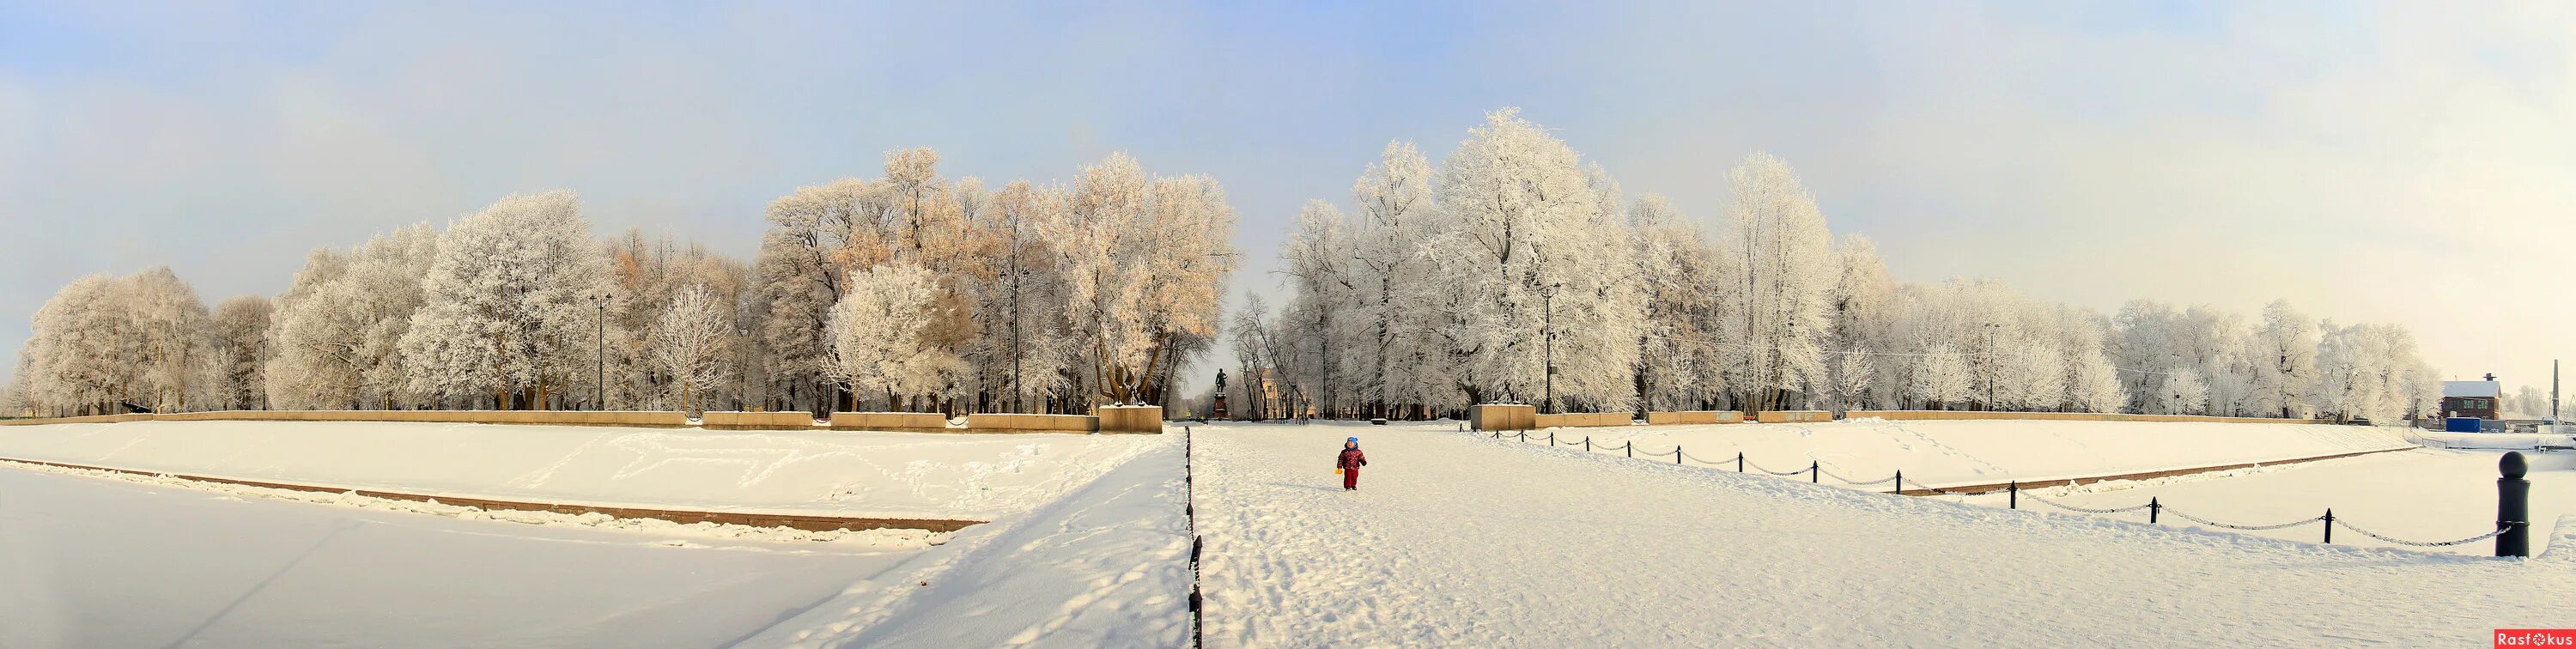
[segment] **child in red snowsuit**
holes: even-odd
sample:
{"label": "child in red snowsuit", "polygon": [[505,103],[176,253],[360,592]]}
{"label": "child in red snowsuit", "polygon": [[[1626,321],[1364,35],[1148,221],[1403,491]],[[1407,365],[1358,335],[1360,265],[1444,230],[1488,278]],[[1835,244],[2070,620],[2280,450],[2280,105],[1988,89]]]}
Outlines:
{"label": "child in red snowsuit", "polygon": [[1346,490],[1356,490],[1357,477],[1359,469],[1367,464],[1364,454],[1358,447],[1356,436],[1347,440],[1344,449],[1340,451],[1336,465],[1343,475],[1343,485]]}

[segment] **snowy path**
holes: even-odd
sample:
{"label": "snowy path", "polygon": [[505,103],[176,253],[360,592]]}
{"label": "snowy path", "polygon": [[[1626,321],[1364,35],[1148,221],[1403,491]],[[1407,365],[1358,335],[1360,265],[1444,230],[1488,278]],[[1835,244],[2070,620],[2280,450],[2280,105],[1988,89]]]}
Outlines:
{"label": "snowy path", "polygon": [[0,647],[260,647],[317,646],[721,647],[830,596],[849,583],[881,573],[924,548],[844,549],[827,544],[731,541],[445,517],[263,498],[109,478],[0,467]]}
{"label": "snowy path", "polygon": [[[1886,496],[1404,427],[1261,426],[1199,429],[1199,529],[1206,538],[1207,637],[1211,646],[1680,646],[1863,643],[2050,646],[2365,643],[2440,646],[2481,643],[2493,628],[2576,625],[2576,564],[2557,557],[2521,562],[2330,546]],[[1358,493],[1342,492],[1330,471],[1330,458],[1343,436],[1361,435],[1372,460]]]}

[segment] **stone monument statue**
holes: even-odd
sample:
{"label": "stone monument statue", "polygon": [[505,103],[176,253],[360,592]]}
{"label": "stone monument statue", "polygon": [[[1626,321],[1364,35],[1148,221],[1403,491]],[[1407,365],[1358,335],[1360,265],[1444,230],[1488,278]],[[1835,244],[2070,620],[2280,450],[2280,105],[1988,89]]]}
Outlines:
{"label": "stone monument statue", "polygon": [[1226,377],[1224,370],[1220,369],[1217,373],[1214,386],[1214,400],[1211,417],[1219,420],[1228,419],[1229,415],[1227,406]]}

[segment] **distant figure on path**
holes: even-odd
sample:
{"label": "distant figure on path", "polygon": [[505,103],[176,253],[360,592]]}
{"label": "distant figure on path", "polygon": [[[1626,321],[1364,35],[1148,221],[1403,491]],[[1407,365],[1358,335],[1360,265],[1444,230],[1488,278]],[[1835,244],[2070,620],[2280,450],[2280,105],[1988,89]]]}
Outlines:
{"label": "distant figure on path", "polygon": [[1359,448],[1356,436],[1346,439],[1345,447],[1341,450],[1337,459],[1336,467],[1343,476],[1343,485],[1346,490],[1356,490],[1359,469],[1367,464],[1364,454]]}

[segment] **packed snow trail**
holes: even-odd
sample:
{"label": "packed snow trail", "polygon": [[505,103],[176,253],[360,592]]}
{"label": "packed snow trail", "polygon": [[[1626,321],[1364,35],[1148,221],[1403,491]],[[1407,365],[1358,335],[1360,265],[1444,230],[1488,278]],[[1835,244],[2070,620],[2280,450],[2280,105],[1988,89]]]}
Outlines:
{"label": "packed snow trail", "polygon": [[[2557,556],[2523,562],[2299,543],[2239,535],[1904,498],[1412,427],[1322,426],[1208,426],[1198,430],[1198,529],[1205,538],[1206,635],[1210,646],[1680,646],[1865,644],[2012,645],[2274,645],[2371,642],[2418,646],[2480,644],[2494,628],[2576,626],[2576,563]],[[1356,493],[1341,490],[1330,464],[1344,436],[1359,435],[1371,461]]]}

